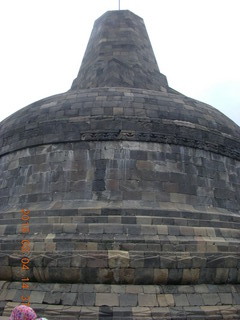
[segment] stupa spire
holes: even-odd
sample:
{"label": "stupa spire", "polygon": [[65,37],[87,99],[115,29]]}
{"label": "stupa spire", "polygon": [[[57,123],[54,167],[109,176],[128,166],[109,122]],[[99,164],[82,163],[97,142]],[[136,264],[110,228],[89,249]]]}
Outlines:
{"label": "stupa spire", "polygon": [[168,88],[167,80],[165,76],[160,73],[154,54],[144,23],[142,18],[127,10],[108,11],[98,19],[95,22],[85,54],[82,63],[80,70],[77,77],[73,82],[72,89],[81,89],[99,87],[125,87],[140,88],[161,91]]}

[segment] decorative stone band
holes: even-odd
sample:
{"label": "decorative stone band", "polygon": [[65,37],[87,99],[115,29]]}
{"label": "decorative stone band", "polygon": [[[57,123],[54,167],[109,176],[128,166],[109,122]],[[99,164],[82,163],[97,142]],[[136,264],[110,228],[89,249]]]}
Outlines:
{"label": "decorative stone band", "polygon": [[[149,252],[112,250],[104,251],[85,250],[79,251],[55,253],[47,252],[45,253],[37,252],[33,254],[29,265],[30,271],[29,276],[33,281],[42,282],[73,283],[131,284],[193,284],[210,283],[214,284],[235,283],[239,283],[240,279],[239,258],[236,254],[218,253],[197,253],[187,254],[178,252],[174,253],[172,252],[160,253],[148,251]],[[1,273],[0,280],[16,281],[20,281],[24,274],[19,265],[19,256],[15,254],[8,255],[7,252],[2,257],[8,265],[1,265]]]}
{"label": "decorative stone band", "polygon": [[86,141],[128,140],[164,143],[187,146],[214,152],[235,159],[240,159],[240,128],[233,122],[217,110],[206,104],[197,101],[178,93],[173,93],[139,89],[115,87],[113,88],[100,88],[71,91],[38,101],[22,109],[2,122],[0,126],[0,155],[25,148],[52,143]]}
{"label": "decorative stone band", "polygon": [[230,145],[228,146],[206,141],[194,139],[190,137],[183,137],[175,135],[169,135],[158,133],[143,132],[123,131],[119,131],[117,132],[88,132],[81,134],[81,140],[90,141],[95,141],[118,140],[125,140],[151,142],[163,143],[170,144],[180,145],[195,148],[201,149],[223,155],[240,161],[240,149],[237,149],[231,146],[236,141],[229,140]]}
{"label": "decorative stone band", "polygon": [[[217,133],[211,133],[210,139],[204,140],[205,132],[198,129],[190,128],[185,127],[179,134],[175,133],[171,134],[170,131],[174,132],[178,131],[174,123],[168,127],[168,133],[125,130],[108,130],[93,130],[85,132],[81,132],[77,126],[76,127],[75,131],[67,132],[68,125],[65,121],[61,123],[58,123],[58,131],[54,133],[47,133],[50,123],[39,124],[32,136],[27,132],[21,134],[17,137],[23,137],[20,140],[1,147],[0,155],[8,154],[10,152],[23,149],[27,147],[32,147],[40,145],[83,141],[131,141],[152,142],[178,145],[200,149],[212,152],[238,160],[240,160],[240,142],[226,137],[221,136]],[[155,122],[152,126],[156,125],[160,131],[164,131],[164,126]],[[108,124],[110,119],[104,119],[100,121],[103,128],[105,123]],[[113,127],[115,120],[120,120],[124,125],[124,119],[111,119]],[[148,126],[148,122],[141,121],[142,128],[146,123]],[[132,119],[133,125],[137,120]],[[91,122],[95,122],[93,118]]]}

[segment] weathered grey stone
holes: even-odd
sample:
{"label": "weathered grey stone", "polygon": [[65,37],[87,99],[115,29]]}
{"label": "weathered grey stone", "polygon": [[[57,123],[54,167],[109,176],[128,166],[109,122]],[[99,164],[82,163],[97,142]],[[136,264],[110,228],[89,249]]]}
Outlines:
{"label": "weathered grey stone", "polygon": [[224,304],[228,305],[232,305],[233,303],[232,294],[230,293],[219,293],[220,301],[221,299],[221,304],[226,305]]}
{"label": "weathered grey stone", "polygon": [[217,305],[221,303],[219,295],[215,293],[216,294],[202,294],[202,297],[205,305]]}
{"label": "weathered grey stone", "polygon": [[120,306],[125,307],[131,307],[129,306],[133,307],[137,306],[138,301],[138,297],[137,294],[120,294],[119,298]]}
{"label": "weathered grey stone", "polygon": [[189,302],[186,294],[178,294],[180,295],[175,295],[174,301],[175,299],[175,304],[177,307],[182,306],[189,306]]}
{"label": "weathered grey stone", "polygon": [[77,297],[77,293],[71,293],[70,292],[62,294],[61,300],[62,302],[62,304],[66,305],[70,305],[70,306],[75,304]]}
{"label": "weathered grey stone", "polygon": [[157,297],[156,299],[156,294],[144,294],[140,293],[139,295],[138,293],[138,305],[141,307],[149,307],[158,306]]}
{"label": "weathered grey stone", "polygon": [[190,305],[193,306],[200,306],[204,304],[202,298],[203,297],[199,294],[195,293],[191,294],[187,294],[187,297]]}
{"label": "weathered grey stone", "polygon": [[40,291],[39,292],[37,291],[32,291],[30,297],[31,304],[32,303],[37,303],[41,304],[43,302],[45,295],[45,293]]}
{"label": "weathered grey stone", "polygon": [[[240,219],[239,215],[240,133],[239,127],[214,108],[185,96],[169,87],[166,78],[159,70],[142,19],[127,10],[107,12],[96,21],[79,73],[68,92],[40,100],[22,109],[2,122],[0,126],[0,256],[0,280],[21,282],[26,276],[31,286],[25,293],[29,294],[34,307],[41,314],[54,318],[57,311],[61,318],[71,320],[78,318],[95,319],[190,319],[196,317],[203,319],[238,318],[239,293],[240,271],[239,247],[240,231]],[[0,296],[0,314],[9,312],[21,299],[21,289],[3,281]],[[22,239],[29,239],[29,252],[25,252],[21,246]],[[22,207],[31,210],[24,214],[25,220],[21,216]]]}
{"label": "weathered grey stone", "polygon": [[117,294],[109,293],[97,293],[96,296],[96,306],[101,306],[105,305],[112,306],[119,306],[119,299]]}
{"label": "weathered grey stone", "polygon": [[60,304],[61,296],[62,295],[61,292],[47,292],[44,297],[43,302],[43,303],[56,304],[56,305]]}

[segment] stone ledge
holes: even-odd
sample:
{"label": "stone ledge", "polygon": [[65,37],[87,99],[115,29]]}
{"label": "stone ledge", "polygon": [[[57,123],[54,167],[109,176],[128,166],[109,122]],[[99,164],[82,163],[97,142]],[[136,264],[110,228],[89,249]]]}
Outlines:
{"label": "stone ledge", "polygon": [[[31,304],[39,316],[46,316],[49,320],[62,319],[72,320],[83,319],[94,319],[100,320],[104,317],[120,320],[125,319],[132,320],[141,319],[158,320],[163,318],[168,319],[188,320],[191,319],[201,320],[210,319],[227,319],[231,320],[235,319],[239,319],[240,309],[239,286],[209,286],[205,285],[197,286],[165,286],[166,293],[155,293],[161,291],[161,287],[155,286],[113,286],[99,285],[82,287],[83,293],[79,292],[78,295],[85,295],[85,300],[77,298],[77,294],[69,293],[69,286],[66,285],[67,294],[64,290],[64,285],[62,285],[60,296],[69,298],[65,299],[56,300],[56,304],[46,301],[44,303],[38,303],[36,298]],[[4,308],[2,320],[9,316],[13,308],[20,303],[8,301]],[[49,290],[49,284],[45,284],[47,290]],[[51,286],[57,289],[57,285],[51,284]],[[94,292],[86,293],[90,290],[94,290]],[[53,297],[55,293],[51,290]],[[42,291],[32,291],[42,293]],[[90,298],[92,294],[94,299]],[[71,285],[72,288],[76,285]],[[38,294],[35,293],[35,298]]]}

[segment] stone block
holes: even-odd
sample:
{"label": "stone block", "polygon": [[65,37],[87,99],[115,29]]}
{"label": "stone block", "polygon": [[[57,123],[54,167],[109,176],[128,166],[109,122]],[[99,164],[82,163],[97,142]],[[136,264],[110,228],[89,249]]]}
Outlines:
{"label": "stone block", "polygon": [[[99,271],[99,268],[92,268],[84,267],[86,268],[81,268],[80,282],[87,283],[98,283],[99,280],[103,281],[102,280],[99,275],[100,270],[102,270],[101,268]],[[106,269],[102,269],[104,270]]]}
{"label": "stone block", "polygon": [[103,229],[104,225],[102,224],[89,224],[89,231],[90,235],[91,233],[95,234],[98,233],[102,234],[103,233]]}
{"label": "stone block", "polygon": [[87,257],[83,254],[77,253],[79,254],[74,254],[71,259],[71,264],[69,264],[73,267],[80,267],[82,268],[87,266]]}
{"label": "stone block", "polygon": [[43,303],[44,298],[45,296],[45,292],[37,291],[32,291],[30,295],[30,299],[31,303],[36,303],[40,304]]}
{"label": "stone block", "polygon": [[221,301],[219,295],[215,293],[210,293],[212,294],[208,293],[208,294],[203,293],[202,296],[204,303],[204,305],[209,306],[213,306],[220,305],[221,303]]}
{"label": "stone block", "polygon": [[98,306],[102,306],[106,305],[110,307],[115,306],[119,306],[119,298],[117,294],[109,293],[96,293],[96,301],[95,305]]}
{"label": "stone block", "polygon": [[129,252],[125,251],[117,251],[109,250],[108,253],[108,263],[110,268],[127,268],[129,265]]}
{"label": "stone block", "polygon": [[8,301],[12,301],[16,295],[17,291],[16,289],[9,289],[11,290],[7,290],[7,294],[5,295],[4,300]]}
{"label": "stone block", "polygon": [[60,292],[46,292],[45,297],[44,295],[43,303],[55,305],[59,305],[61,300],[62,293]]}
{"label": "stone block", "polygon": [[191,294],[187,294],[187,297],[190,305],[193,306],[199,306],[203,305],[203,302],[201,294],[195,293]]}
{"label": "stone block", "polygon": [[158,254],[153,252],[151,253],[145,253],[144,256],[144,267],[146,268],[150,267],[151,268],[159,268],[160,266],[160,259]]}
{"label": "stone block", "polygon": [[168,283],[171,284],[177,284],[182,283],[183,275],[183,270],[181,269],[169,269]]}
{"label": "stone block", "polygon": [[137,225],[125,225],[124,228],[124,233],[126,233],[128,235],[140,235],[141,233],[141,226]]}
{"label": "stone block", "polygon": [[157,234],[160,235],[168,235],[168,226],[164,225],[158,225],[157,228]]}
{"label": "stone block", "polygon": [[102,283],[106,284],[115,283],[114,272],[115,271],[108,268],[101,268],[98,272],[98,280]]}
{"label": "stone block", "polygon": [[227,268],[217,268],[216,270],[216,274],[214,279],[215,281],[215,283],[226,283],[228,281],[229,269]]}
{"label": "stone block", "polygon": [[155,235],[157,234],[157,230],[156,226],[148,225],[142,225],[141,228],[141,234],[146,235],[144,234],[149,235]]}
{"label": "stone block", "polygon": [[150,294],[155,293],[160,293],[160,291],[162,292],[160,287],[155,285],[143,285],[143,292],[146,293],[152,293]]}
{"label": "stone block", "polygon": [[168,307],[168,303],[166,299],[165,294],[158,294],[157,296],[158,302],[160,307]]}
{"label": "stone block", "polygon": [[1,268],[3,266],[8,266],[9,264],[9,257],[6,255],[2,255],[0,258],[0,264]]}
{"label": "stone block", "polygon": [[105,230],[102,232],[109,234],[123,234],[123,227],[122,225],[114,224],[105,224],[103,228]]}
{"label": "stone block", "polygon": [[180,230],[179,226],[175,226],[171,225],[172,226],[168,226],[168,231],[170,236],[179,236],[180,234]]}
{"label": "stone block", "polygon": [[127,268],[121,268],[119,269],[113,269],[113,272],[114,282],[121,283],[121,282],[127,284],[133,284],[135,281],[135,269]]}
{"label": "stone block", "polygon": [[193,256],[192,259],[192,268],[202,268],[206,266],[206,258],[204,257]]}
{"label": "stone block", "polygon": [[138,301],[138,297],[137,294],[133,294],[127,293],[125,294],[120,294],[119,296],[120,306],[123,307],[133,307],[137,306]]}
{"label": "stone block", "polygon": [[194,284],[199,282],[200,273],[200,269],[196,269],[198,268],[194,269],[183,269],[182,283],[187,284]]}
{"label": "stone block", "polygon": [[233,300],[233,304],[240,305],[240,294],[238,293],[234,293],[232,294]]}
{"label": "stone block", "polygon": [[[21,303],[22,290],[20,289],[21,290],[16,290],[15,296],[11,299],[13,301],[11,302],[16,302]],[[25,289],[25,296],[30,296],[31,292],[29,290]],[[0,298],[1,300],[1,296],[0,294]]]}
{"label": "stone block", "polygon": [[126,293],[132,293],[130,294],[139,293],[143,293],[143,286],[139,285],[127,285],[126,288]]}
{"label": "stone block", "polygon": [[167,255],[169,256],[160,256],[160,267],[164,269],[177,268],[177,261],[176,257],[172,255]]}
{"label": "stone block", "polygon": [[81,292],[83,293],[78,293],[77,296],[76,305],[79,306],[93,306],[95,305],[96,293],[92,292]]}
{"label": "stone block", "polygon": [[12,279],[12,268],[9,266],[1,266],[0,279],[1,280],[11,281]]}
{"label": "stone block", "polygon": [[185,294],[176,294],[174,297],[176,307],[178,307],[189,306],[189,302],[187,298],[187,295]]}
{"label": "stone block", "polygon": [[93,284],[79,284],[79,288],[78,292],[84,293],[89,292],[95,292],[95,289]]}
{"label": "stone block", "polygon": [[221,302],[222,305],[232,305],[233,303],[233,298],[231,293],[219,293],[219,295]]}
{"label": "stone block", "polygon": [[87,267],[92,268],[104,268],[108,266],[107,254],[101,253],[89,253],[87,259],[86,257],[87,263]]}
{"label": "stone block", "polygon": [[118,286],[120,285],[111,285],[111,292],[114,293],[118,293],[116,294],[122,293],[122,294],[126,292],[126,286],[124,285]]}
{"label": "stone block", "polygon": [[58,257],[57,262],[57,266],[60,267],[70,267],[70,262],[71,264],[70,257],[64,255],[63,257]]}
{"label": "stone block", "polygon": [[171,294],[165,294],[165,298],[168,306],[171,307],[175,306],[174,296]]}
{"label": "stone block", "polygon": [[154,283],[157,284],[166,284],[168,281],[168,269],[161,269],[155,268],[154,271]]}
{"label": "stone block", "polygon": [[180,285],[176,288],[178,289],[177,292],[180,293],[194,293],[195,291],[195,286],[187,285]]}
{"label": "stone block", "polygon": [[110,293],[111,291],[111,285],[105,284],[95,284],[94,286],[94,290],[95,292],[104,293]]}
{"label": "stone block", "polygon": [[153,283],[153,279],[154,275],[153,272],[153,268],[137,268],[135,271],[135,278],[134,280],[136,284],[146,284]]}
{"label": "stone block", "polygon": [[68,223],[64,223],[63,226],[63,233],[68,233],[72,234],[76,233],[77,227],[77,225],[75,224]]}
{"label": "stone block", "polygon": [[139,295],[138,293],[138,305],[141,307],[153,307],[158,306],[158,303],[156,294],[144,294],[140,293]]}
{"label": "stone block", "polygon": [[77,298],[77,293],[67,292],[68,293],[63,293],[61,299],[62,304],[64,305],[71,306],[75,305]]}
{"label": "stone block", "polygon": [[[113,307],[111,307],[107,305],[103,305],[99,307],[99,313],[98,311],[99,316],[99,320],[109,319],[113,319]],[[89,314],[89,311],[88,312]]]}
{"label": "stone block", "polygon": [[93,306],[95,302],[96,294],[92,292],[85,292],[87,293],[83,293],[83,304],[86,306]]}
{"label": "stone block", "polygon": [[181,256],[183,257],[178,257],[177,262],[177,267],[180,269],[184,269],[193,267],[192,266],[192,257],[190,256]]}

